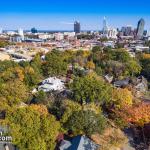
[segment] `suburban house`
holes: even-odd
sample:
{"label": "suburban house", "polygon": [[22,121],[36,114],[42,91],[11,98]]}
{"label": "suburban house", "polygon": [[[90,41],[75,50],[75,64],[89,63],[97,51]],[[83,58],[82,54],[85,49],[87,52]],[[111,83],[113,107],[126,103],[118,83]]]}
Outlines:
{"label": "suburban house", "polygon": [[126,87],[129,83],[130,79],[129,78],[125,78],[127,79],[119,80],[114,82],[114,86],[120,88]]}
{"label": "suburban house", "polygon": [[58,149],[61,150],[98,150],[100,146],[95,143],[90,139],[84,135],[79,135],[75,137],[74,137],[70,140],[62,140]]}
{"label": "suburban house", "polygon": [[130,85],[134,90],[136,97],[141,97],[148,89],[148,83],[146,79],[147,78],[142,77],[144,76],[140,76],[136,78],[128,78],[121,80],[116,81],[113,83],[114,87],[119,88],[124,88]]}
{"label": "suburban house", "polygon": [[64,90],[65,89],[65,85],[64,81],[61,80],[61,79],[54,77],[50,77],[42,81],[38,87],[38,91],[42,91],[41,90],[45,92],[54,91],[60,91],[60,92]]}
{"label": "suburban house", "polygon": [[139,78],[132,79],[131,83],[132,83],[134,90],[135,88],[136,96],[138,97],[142,97],[144,93],[145,94],[147,92],[148,88],[148,81],[142,76],[137,77]]}

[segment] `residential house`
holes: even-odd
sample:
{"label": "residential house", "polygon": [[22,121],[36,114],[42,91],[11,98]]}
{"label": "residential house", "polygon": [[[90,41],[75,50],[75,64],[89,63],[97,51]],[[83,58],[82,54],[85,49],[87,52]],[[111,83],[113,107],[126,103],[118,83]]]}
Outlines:
{"label": "residential house", "polygon": [[52,77],[48,78],[42,81],[40,85],[38,87],[38,91],[42,91],[41,90],[45,92],[56,91],[60,91],[60,92],[64,90],[65,88],[64,81],[62,81],[62,80],[55,77]]}
{"label": "residential house", "polygon": [[74,137],[70,140],[62,140],[59,147],[59,150],[98,150],[100,146],[95,143],[90,139],[84,135],[80,136],[82,135],[77,135],[79,136]]}
{"label": "residential house", "polygon": [[119,80],[114,82],[114,86],[120,88],[126,87],[130,82],[130,79],[129,78],[125,78],[127,79]]}

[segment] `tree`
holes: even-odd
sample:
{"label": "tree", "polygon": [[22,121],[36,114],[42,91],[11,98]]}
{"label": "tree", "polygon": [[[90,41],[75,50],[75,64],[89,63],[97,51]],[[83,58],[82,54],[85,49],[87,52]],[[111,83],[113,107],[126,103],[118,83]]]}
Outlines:
{"label": "tree", "polygon": [[18,64],[17,63],[13,61],[6,60],[4,61],[0,61],[0,73],[2,73],[8,69],[9,68],[13,68],[18,66]]}
{"label": "tree", "polygon": [[117,61],[111,60],[109,62],[108,60],[105,66],[105,73],[110,74],[112,74],[115,78],[119,78],[121,76],[125,76],[129,74],[127,69],[126,68],[125,64],[122,63]]}
{"label": "tree", "polygon": [[80,110],[82,111],[77,111],[73,112],[69,119],[68,120],[64,125],[66,129],[71,130],[72,130],[75,135],[81,134],[85,134],[89,136],[90,136],[95,133],[102,133],[102,132],[104,129],[106,125],[106,120],[103,116],[102,114],[96,114],[92,111],[89,110],[85,111]]}
{"label": "tree", "polygon": [[94,48],[93,46],[92,53],[95,53],[99,51],[103,51],[102,50],[100,46],[95,46]]}
{"label": "tree", "polygon": [[137,74],[140,74],[142,68],[141,67],[138,62],[134,60],[130,60],[127,64],[127,68],[131,76],[132,75],[133,76]]}
{"label": "tree", "polygon": [[91,102],[95,102],[101,104],[109,100],[111,95],[111,86],[108,85],[104,83],[104,81],[96,76],[90,75],[86,75],[88,76],[80,77],[76,77],[73,82],[73,83],[70,84],[70,87],[73,93],[73,98],[78,102],[81,104],[89,103]]}
{"label": "tree", "polygon": [[[62,124],[66,123],[70,116],[76,111],[80,111],[82,108],[80,104],[76,102],[70,100],[67,100],[63,101],[63,105],[62,103],[63,106],[63,113],[61,117],[61,120],[60,120]],[[61,110],[62,110],[62,109],[58,109]],[[62,106],[60,107],[62,108]]]}
{"label": "tree", "polygon": [[124,122],[128,123],[132,123],[136,125],[137,126],[143,127],[144,125],[149,123],[150,121],[150,105],[146,103],[142,102],[144,103],[139,103],[134,105],[131,107],[125,107],[122,109],[118,111],[119,110],[116,110],[116,114],[121,118],[125,121]]}
{"label": "tree", "polygon": [[88,61],[86,64],[86,68],[92,70],[96,69],[95,68],[95,63],[94,65],[93,61]]}
{"label": "tree", "polygon": [[29,98],[30,94],[28,89],[24,84],[24,83],[19,80],[15,79],[16,80],[9,81],[5,83],[1,84],[2,89],[1,87],[0,90],[0,97],[4,97],[2,98],[6,100],[8,105],[11,106],[13,106],[20,103],[21,102],[25,102],[29,100]]}
{"label": "tree", "polygon": [[12,136],[13,140],[13,142],[19,149],[24,150],[47,150],[49,149],[54,150],[55,146],[55,141],[58,134],[59,133],[60,125],[52,115],[48,114],[48,113],[45,107],[41,105],[40,106],[36,105],[33,105],[22,108],[10,109],[6,115],[6,121],[5,123],[9,126],[10,130],[10,135]]}
{"label": "tree", "polygon": [[150,79],[150,54],[143,54],[141,58],[140,57],[140,61],[142,68],[141,74],[145,76],[149,81]]}
{"label": "tree", "polygon": [[115,107],[120,108],[122,108],[126,106],[132,106],[133,101],[133,97],[131,91],[129,91],[129,90],[125,88],[126,89],[116,88],[118,89],[113,89],[112,94],[112,101],[109,101],[115,105]]}
{"label": "tree", "polygon": [[42,90],[40,91],[34,95],[34,98],[32,99],[32,103],[37,104],[49,105],[48,104],[49,100],[47,94],[43,91]]}
{"label": "tree", "polygon": [[3,48],[7,46],[13,44],[8,42],[9,41],[0,41],[0,48]]}
{"label": "tree", "polygon": [[118,49],[114,51],[114,59],[117,61],[119,61],[123,63],[128,62],[131,58],[129,54],[126,50],[122,49]]}
{"label": "tree", "polygon": [[36,54],[34,58],[31,63],[32,68],[40,74],[41,73],[42,75],[42,62],[40,54]]}
{"label": "tree", "polygon": [[46,54],[46,58],[45,58],[46,60],[44,64],[43,62],[43,71],[44,75],[49,76],[55,76],[62,75],[66,74],[67,70],[67,64],[63,59],[61,55],[61,52],[57,51],[58,50],[53,50],[53,51]]}
{"label": "tree", "polygon": [[24,68],[25,79],[24,80],[26,85],[30,87],[33,87],[39,83],[41,78],[42,78],[40,72],[34,70],[31,66],[28,66]]}
{"label": "tree", "polygon": [[4,83],[5,82],[10,81],[17,79],[21,81],[25,80],[24,79],[24,75],[23,68],[22,68],[18,66],[14,67],[12,67],[7,69],[0,74],[1,81],[2,79]]}
{"label": "tree", "polygon": [[79,65],[81,67],[85,67],[89,57],[90,57],[90,51],[84,51],[80,50],[76,52],[76,54],[73,59],[73,63]]}

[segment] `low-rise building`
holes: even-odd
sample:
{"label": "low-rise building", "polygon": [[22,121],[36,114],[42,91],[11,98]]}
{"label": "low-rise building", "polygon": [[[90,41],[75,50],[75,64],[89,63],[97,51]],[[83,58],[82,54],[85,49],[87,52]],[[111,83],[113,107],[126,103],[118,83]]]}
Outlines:
{"label": "low-rise building", "polygon": [[84,135],[83,136],[79,135],[77,136],[72,138],[71,141],[67,140],[62,140],[60,146],[59,145],[59,150],[98,150],[100,146],[95,143],[90,139]]}
{"label": "low-rise building", "polygon": [[42,91],[41,90],[45,92],[56,91],[60,91],[60,92],[64,90],[65,88],[65,84],[63,80],[62,82],[62,80],[55,77],[51,77],[49,78],[48,78],[42,81],[42,82],[38,87],[38,91]]}

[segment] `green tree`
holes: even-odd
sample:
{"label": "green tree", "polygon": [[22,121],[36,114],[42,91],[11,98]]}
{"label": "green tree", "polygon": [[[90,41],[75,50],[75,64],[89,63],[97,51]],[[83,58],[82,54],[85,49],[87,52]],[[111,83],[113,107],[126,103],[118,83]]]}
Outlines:
{"label": "green tree", "polygon": [[66,129],[71,130],[72,130],[75,135],[81,134],[85,134],[89,136],[90,136],[95,133],[102,133],[102,132],[106,126],[106,120],[103,116],[102,114],[97,114],[93,111],[88,110],[84,111],[80,110],[82,111],[77,111],[73,112],[69,119],[68,120],[64,125]]}
{"label": "green tree", "polygon": [[45,59],[46,59],[45,63],[43,63],[43,69],[44,75],[49,76],[49,75],[54,76],[54,75],[59,76],[57,75],[62,75],[66,74],[67,70],[67,64],[63,59],[61,55],[61,52],[60,52],[56,50],[52,50],[54,51],[50,52],[47,54]]}
{"label": "green tree", "polygon": [[42,90],[37,93],[35,95],[32,101],[33,103],[38,104],[42,104],[47,105],[49,100],[48,99],[48,98],[47,94],[43,91]]}
{"label": "green tree", "polygon": [[0,61],[0,73],[4,72],[5,71],[9,68],[15,67],[19,65],[13,61],[6,60],[4,61]]}
{"label": "green tree", "polygon": [[60,126],[59,121],[58,123],[54,117],[54,116],[48,114],[47,110],[46,112],[44,106],[37,107],[37,106],[36,106],[33,105],[22,108],[18,108],[14,110],[14,109],[9,110],[9,111],[6,116],[6,122],[10,129],[10,135],[11,135],[13,139],[13,142],[19,149],[24,150],[47,150],[49,149],[54,150],[56,142],[55,144],[55,141],[57,136],[59,132]]}
{"label": "green tree", "polygon": [[126,50],[122,49],[116,49],[114,52],[114,57],[115,61],[119,61],[123,63],[128,62],[130,59],[131,61],[131,58],[129,54]]}
{"label": "green tree", "polygon": [[24,80],[26,85],[30,87],[33,87],[39,83],[41,78],[43,77],[41,76],[40,72],[29,66],[28,66],[24,68],[25,79]]}
{"label": "green tree", "polygon": [[91,102],[95,102],[101,104],[109,100],[111,96],[110,97],[111,90],[111,86],[107,85],[103,80],[95,76],[88,75],[83,77],[78,77],[74,79],[73,83],[71,83],[70,87],[73,93],[73,97],[75,100],[81,104],[89,103]]}
{"label": "green tree", "polygon": [[129,74],[133,76],[137,74],[140,74],[142,68],[138,62],[134,60],[130,60],[126,65],[127,65],[127,68],[129,72]]}
{"label": "green tree", "polygon": [[145,76],[149,81],[150,79],[150,55],[148,54],[144,54],[144,55],[141,59],[140,57],[140,62],[142,69],[141,74]]}

